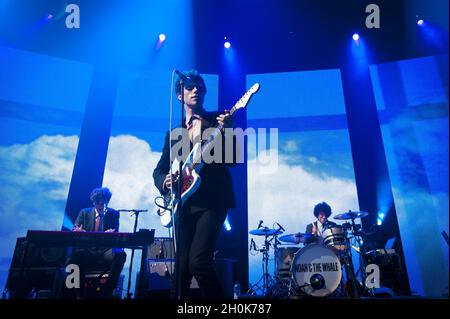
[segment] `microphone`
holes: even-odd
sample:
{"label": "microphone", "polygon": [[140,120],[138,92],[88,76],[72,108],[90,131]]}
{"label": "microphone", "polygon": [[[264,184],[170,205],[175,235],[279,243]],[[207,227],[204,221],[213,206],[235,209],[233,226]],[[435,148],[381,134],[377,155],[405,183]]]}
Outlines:
{"label": "microphone", "polygon": [[252,239],[251,238],[250,249],[251,250],[257,251],[256,250],[256,245],[254,240]]}
{"label": "microphone", "polygon": [[257,229],[260,229],[263,223],[263,220],[260,220],[258,225]]}
{"label": "microphone", "polygon": [[186,76],[185,74],[178,70],[175,70],[175,72],[179,77],[181,79],[185,82],[190,82],[192,81],[190,77]]}
{"label": "microphone", "polygon": [[285,231],[285,230],[280,224],[276,222],[276,224],[279,228],[280,230]]}

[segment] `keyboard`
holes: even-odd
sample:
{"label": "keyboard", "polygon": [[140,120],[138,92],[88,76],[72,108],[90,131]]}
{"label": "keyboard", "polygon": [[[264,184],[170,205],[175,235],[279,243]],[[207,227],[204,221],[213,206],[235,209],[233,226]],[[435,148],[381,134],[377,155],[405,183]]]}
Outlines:
{"label": "keyboard", "polygon": [[154,229],[150,230],[141,230],[135,233],[117,232],[105,233],[107,232],[83,232],[61,231],[52,231],[30,230],[27,233],[26,240],[30,243],[42,246],[50,245],[51,246],[62,246],[89,247],[93,246],[102,247],[133,248],[141,248],[144,246],[150,245],[154,239]]}

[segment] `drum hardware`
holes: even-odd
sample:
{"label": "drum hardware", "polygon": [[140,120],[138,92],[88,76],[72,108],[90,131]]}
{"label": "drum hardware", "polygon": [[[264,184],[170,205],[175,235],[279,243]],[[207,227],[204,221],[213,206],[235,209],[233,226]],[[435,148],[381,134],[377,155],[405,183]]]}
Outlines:
{"label": "drum hardware", "polygon": [[[355,273],[352,258],[352,253],[351,249],[347,249],[343,251],[342,258],[347,277],[347,282],[346,284],[350,297],[355,298],[359,298],[362,294],[369,295],[371,294],[365,286],[366,274],[365,270],[366,266],[366,261],[363,257],[369,245],[369,241],[366,236],[366,235],[362,229],[361,225],[355,223],[355,219],[367,217],[370,214],[366,212],[353,212],[349,210],[348,212],[334,216],[334,219],[341,220],[350,220],[341,226],[351,235],[346,235],[347,248],[353,248],[359,254],[359,268],[355,275]],[[350,243],[351,237],[358,243],[358,247]],[[362,284],[357,280],[357,274],[361,274]]]}
{"label": "drum hardware", "polygon": [[[251,249],[262,253],[263,274],[256,284],[252,285],[249,291],[256,291],[261,290],[264,296],[269,296],[273,298],[282,297],[288,297],[292,295],[301,296],[323,297],[328,296],[349,296],[353,298],[358,298],[364,294],[370,295],[370,291],[365,287],[365,261],[363,255],[368,249],[370,242],[362,229],[361,225],[355,223],[355,219],[369,216],[367,212],[348,212],[334,216],[335,219],[348,221],[340,225],[332,223],[325,225],[322,235],[323,245],[314,242],[315,236],[308,233],[296,233],[280,236],[285,229],[277,223],[279,229],[263,227],[261,220],[257,228],[248,232],[256,236],[264,236],[263,248],[257,249],[252,238]],[[271,246],[274,248],[275,260],[275,277],[269,275],[268,264]],[[356,275],[352,259],[352,248],[359,254],[360,266]],[[283,246],[282,242],[296,245],[304,243],[305,247]],[[362,283],[357,280],[357,273],[361,273]],[[346,282],[344,282],[343,271],[346,275]],[[317,265],[325,265],[325,270]],[[304,267],[314,267],[308,270]],[[306,262],[309,258],[311,262]]]}
{"label": "drum hardware", "polygon": [[294,233],[296,234],[291,234],[285,235],[280,237],[279,240],[288,243],[298,244],[302,243],[305,244],[310,242],[314,237],[313,235],[306,233]]}
{"label": "drum hardware", "polygon": [[[282,234],[284,229],[282,226],[277,223],[279,227],[278,229],[271,229],[267,227],[262,226],[263,221],[260,221],[257,229],[249,231],[250,235],[260,236],[264,236],[264,241],[263,248],[256,250],[262,253],[262,265],[263,273],[259,280],[255,284],[250,287],[249,291],[255,292],[261,289],[263,296],[268,296],[271,292],[274,286],[274,281],[272,277],[269,273],[268,264],[269,261],[270,247],[273,246],[276,252],[280,243],[278,239],[278,235]],[[255,244],[253,247],[255,248]]]}
{"label": "drum hardware", "polygon": [[280,234],[284,232],[280,229],[271,229],[267,227],[265,227],[261,229],[256,229],[249,231],[249,234],[259,236],[272,236]]}
{"label": "drum hardware", "polygon": [[336,215],[335,217],[334,215],[334,219],[339,220],[353,220],[359,218],[363,218],[369,215],[369,213],[367,212],[352,212],[350,209],[348,212]]}

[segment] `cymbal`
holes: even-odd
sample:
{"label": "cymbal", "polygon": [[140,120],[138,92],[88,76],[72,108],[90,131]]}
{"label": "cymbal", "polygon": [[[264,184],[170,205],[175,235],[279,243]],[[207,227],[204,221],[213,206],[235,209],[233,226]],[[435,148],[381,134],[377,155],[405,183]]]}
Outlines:
{"label": "cymbal", "polygon": [[344,213],[334,216],[334,219],[341,220],[347,220],[359,218],[363,218],[369,215],[369,213],[367,212],[354,212],[351,211]]}
{"label": "cymbal", "polygon": [[309,240],[314,237],[313,235],[306,233],[294,233],[296,234],[291,234],[285,235],[280,237],[279,240],[285,242],[298,244],[301,243],[305,243]]}
{"label": "cymbal", "polygon": [[269,236],[281,234],[284,232],[280,229],[270,229],[266,227],[258,229],[256,229],[249,231],[249,234],[259,236]]}

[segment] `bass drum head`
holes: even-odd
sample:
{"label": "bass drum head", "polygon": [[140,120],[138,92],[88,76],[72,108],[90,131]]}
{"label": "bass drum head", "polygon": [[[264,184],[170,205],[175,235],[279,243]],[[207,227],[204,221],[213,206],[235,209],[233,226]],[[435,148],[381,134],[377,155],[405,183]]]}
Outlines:
{"label": "bass drum head", "polygon": [[295,254],[291,269],[295,282],[300,289],[305,293],[311,296],[318,297],[324,297],[334,292],[339,286],[342,276],[341,264],[336,254],[329,248],[325,246],[317,244],[311,244],[301,249]]}

